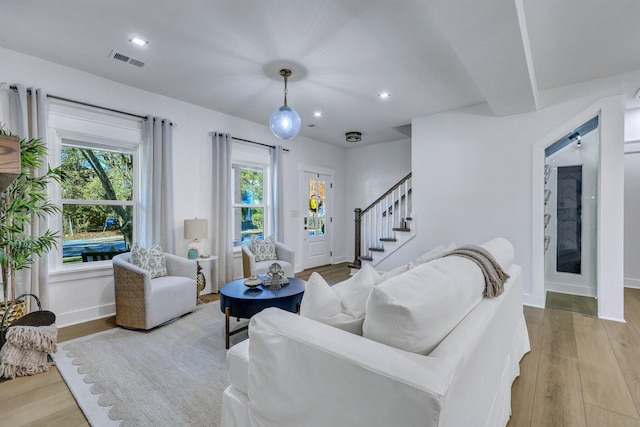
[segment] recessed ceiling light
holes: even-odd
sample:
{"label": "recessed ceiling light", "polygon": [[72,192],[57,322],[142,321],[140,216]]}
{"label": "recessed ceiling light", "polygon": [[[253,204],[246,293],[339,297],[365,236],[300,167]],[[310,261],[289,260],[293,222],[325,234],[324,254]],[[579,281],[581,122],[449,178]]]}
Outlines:
{"label": "recessed ceiling light", "polygon": [[385,99],[390,97],[392,95],[388,92],[382,92],[377,95],[382,99]]}
{"label": "recessed ceiling light", "polygon": [[319,118],[323,117],[323,113],[319,111],[317,111],[313,113],[313,116],[317,118]]}
{"label": "recessed ceiling light", "polygon": [[129,41],[134,44],[138,46],[143,47],[147,45],[148,43],[149,42],[145,40],[138,37],[134,36]]}

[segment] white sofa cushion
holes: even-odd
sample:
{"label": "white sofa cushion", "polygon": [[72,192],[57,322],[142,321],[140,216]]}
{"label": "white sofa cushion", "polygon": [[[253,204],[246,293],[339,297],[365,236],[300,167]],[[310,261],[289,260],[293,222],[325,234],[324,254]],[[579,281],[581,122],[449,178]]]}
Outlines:
{"label": "white sofa cushion", "polygon": [[[363,326],[363,336],[394,347],[421,354],[429,354],[460,321],[470,311],[482,300],[485,284],[482,272],[471,260],[453,256],[438,259],[419,265],[402,275],[383,282],[372,290],[366,306],[366,314]],[[510,263],[509,253],[513,254],[513,248],[506,239],[495,239],[482,246],[499,259],[499,264]]]}
{"label": "white sofa cushion", "polygon": [[344,330],[362,336],[362,327],[367,299],[372,288],[383,279],[370,265],[366,265],[350,278],[331,287],[319,274],[314,272],[310,277],[301,303],[300,314],[304,316]]}
{"label": "white sofa cushion", "polygon": [[248,394],[249,357],[249,341],[248,339],[232,346],[227,352],[226,356],[229,368],[229,383],[244,394]]}
{"label": "white sofa cushion", "polygon": [[502,268],[506,272],[513,263],[514,255],[514,248],[510,241],[504,238],[500,237],[491,240],[481,245],[481,246],[490,253]]}

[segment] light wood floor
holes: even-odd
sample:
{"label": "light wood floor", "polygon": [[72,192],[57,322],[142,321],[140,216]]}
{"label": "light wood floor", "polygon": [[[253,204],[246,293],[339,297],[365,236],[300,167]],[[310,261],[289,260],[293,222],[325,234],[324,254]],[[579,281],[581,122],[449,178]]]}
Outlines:
{"label": "light wood floor", "polygon": [[[628,323],[619,323],[561,310],[525,307],[524,311],[530,336],[532,351],[524,357],[521,363],[521,374],[512,387],[512,402],[513,414],[508,427],[525,426],[537,427],[574,426],[596,427],[611,426],[640,426],[640,290],[625,289],[625,317]],[[87,422],[55,366],[47,372],[39,375],[0,382],[0,426],[88,426]],[[114,317],[59,329],[59,342],[115,327]],[[295,275],[306,280],[313,271],[318,271],[329,281],[338,281],[348,278],[349,272],[346,263],[331,267],[323,267]],[[217,295],[205,295],[207,301],[219,299]]]}

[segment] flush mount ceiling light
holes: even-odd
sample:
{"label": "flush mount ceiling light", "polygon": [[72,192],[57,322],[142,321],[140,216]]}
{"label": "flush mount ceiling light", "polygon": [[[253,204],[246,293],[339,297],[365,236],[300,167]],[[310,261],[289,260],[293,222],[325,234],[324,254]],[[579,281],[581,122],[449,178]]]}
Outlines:
{"label": "flush mount ceiling light", "polygon": [[392,95],[388,92],[382,92],[377,95],[382,99],[386,99],[390,97]]}
{"label": "flush mount ceiling light", "polygon": [[317,111],[313,113],[313,116],[317,118],[319,118],[323,117],[323,113],[319,111]]}
{"label": "flush mount ceiling light", "polygon": [[293,109],[287,105],[287,80],[292,75],[292,71],[288,69],[281,69],[280,74],[284,79],[284,105],[275,110],[271,115],[269,122],[271,130],[275,136],[281,139],[292,139],[298,134],[301,128],[301,120],[299,114]]}
{"label": "flush mount ceiling light", "polygon": [[133,36],[129,41],[134,44],[140,47],[145,47],[148,43],[149,42],[136,36]]}
{"label": "flush mount ceiling light", "polygon": [[361,132],[357,132],[353,131],[351,132],[347,132],[345,135],[346,141],[349,142],[360,142],[362,138],[362,136]]}

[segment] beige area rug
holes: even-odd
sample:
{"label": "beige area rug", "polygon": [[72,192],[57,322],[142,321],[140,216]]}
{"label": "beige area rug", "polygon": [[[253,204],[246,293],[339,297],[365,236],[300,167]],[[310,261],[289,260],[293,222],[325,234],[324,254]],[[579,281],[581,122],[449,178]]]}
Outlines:
{"label": "beige area rug", "polygon": [[[148,332],[134,331],[119,328],[64,342],[58,345],[58,352],[53,355],[60,372],[90,424],[94,426],[220,426],[222,393],[228,384],[228,370],[224,345],[224,316],[217,301],[199,307],[193,312],[171,323]],[[247,338],[247,333],[243,332],[232,337],[232,344]]]}

